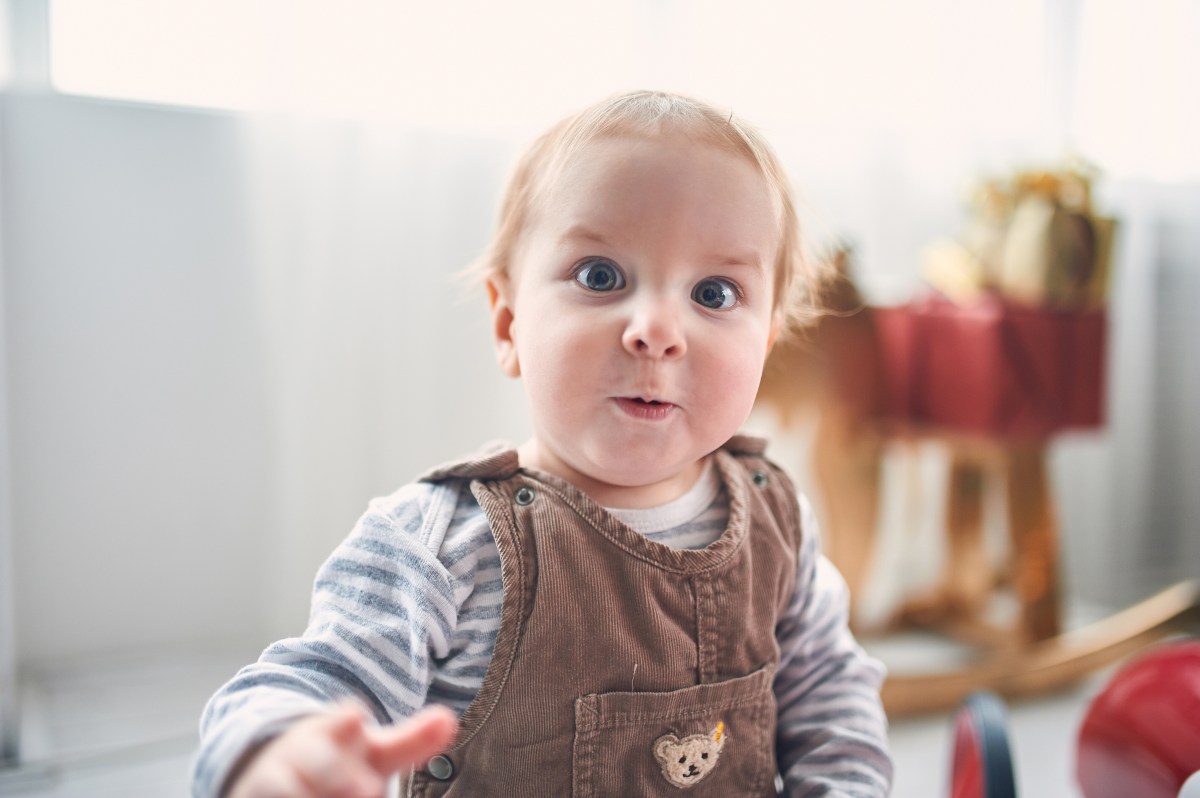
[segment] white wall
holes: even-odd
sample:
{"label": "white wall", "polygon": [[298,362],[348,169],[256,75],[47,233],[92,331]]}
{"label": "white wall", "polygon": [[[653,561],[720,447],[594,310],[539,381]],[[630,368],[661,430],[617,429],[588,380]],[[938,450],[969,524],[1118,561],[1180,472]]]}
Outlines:
{"label": "white wall", "polygon": [[[374,496],[390,491],[428,467],[497,437],[520,438],[526,433],[518,384],[502,379],[491,355],[484,299],[453,283],[452,274],[478,252],[490,224],[494,191],[507,168],[505,152],[469,141],[413,150],[379,207],[347,207],[342,195],[323,196],[300,184],[310,222],[270,220],[270,208],[246,204],[301,179],[282,167],[264,171],[246,160],[255,150],[245,120],[226,115],[41,94],[12,94],[1,101],[7,124],[1,169],[6,197],[5,317],[8,334],[17,650],[23,663],[161,648],[238,645],[250,649],[301,628],[314,569]],[[347,246],[359,234],[398,238],[404,257],[362,264],[372,248]],[[336,268],[315,280],[300,251],[331,259]],[[331,242],[324,218],[353,228]],[[409,182],[415,168],[437,187]],[[380,297],[381,285],[408,289]],[[346,353],[366,339],[372,351]],[[264,266],[264,244],[274,262]]]}
{"label": "white wall", "polygon": [[7,122],[5,158],[7,252],[6,275],[18,631],[17,648],[24,662],[208,638],[253,636],[259,625],[257,580],[263,553],[254,531],[263,521],[260,497],[266,479],[263,364],[252,316],[234,125],[222,116],[172,113],[45,96],[9,96],[3,101]]}
{"label": "white wall", "polygon": [[[7,242],[4,229],[4,183],[3,159],[0,157],[0,762],[17,759],[17,705],[16,640],[16,619],[13,558],[11,467],[9,455],[9,418],[6,358],[7,354],[7,327],[5,293],[5,252]],[[0,153],[4,152],[5,134],[4,109],[0,106]],[[0,27],[3,27],[4,8],[0,6]],[[0,30],[0,42],[4,33]]]}

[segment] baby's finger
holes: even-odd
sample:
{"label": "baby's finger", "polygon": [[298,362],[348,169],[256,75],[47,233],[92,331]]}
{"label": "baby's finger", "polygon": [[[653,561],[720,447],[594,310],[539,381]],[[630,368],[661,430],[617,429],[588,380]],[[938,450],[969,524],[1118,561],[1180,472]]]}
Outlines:
{"label": "baby's finger", "polygon": [[271,761],[258,763],[241,778],[237,782],[225,798],[320,798],[317,794],[302,780],[296,770],[284,764]]}
{"label": "baby's finger", "polygon": [[325,769],[318,773],[308,773],[302,777],[309,790],[301,794],[307,795],[311,794],[320,798],[384,798],[387,783],[386,779],[360,760],[346,759],[336,771]]}
{"label": "baby's finger", "polygon": [[404,768],[423,765],[429,758],[445,750],[452,744],[458,729],[457,717],[448,707],[430,706],[408,719],[392,727],[368,731],[369,750],[369,760],[379,773],[389,775]]}
{"label": "baby's finger", "polygon": [[294,768],[296,774],[306,789],[302,794],[326,798],[382,798],[386,783],[368,761],[368,745],[365,731],[363,714],[351,706],[345,706],[326,715],[312,718],[309,727],[312,733],[291,735],[286,750],[280,750],[281,758]]}
{"label": "baby's finger", "polygon": [[371,722],[368,714],[364,708],[357,704],[349,702],[344,702],[332,713],[327,717],[329,731],[332,737],[340,743],[345,744],[354,744],[365,739],[365,726]]}

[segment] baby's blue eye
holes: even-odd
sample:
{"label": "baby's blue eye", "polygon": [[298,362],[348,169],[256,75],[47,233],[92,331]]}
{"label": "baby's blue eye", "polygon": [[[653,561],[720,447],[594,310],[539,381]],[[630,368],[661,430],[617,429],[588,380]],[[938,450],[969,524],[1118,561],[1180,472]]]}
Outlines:
{"label": "baby's blue eye", "polygon": [[619,268],[613,262],[600,258],[586,260],[576,271],[575,280],[590,290],[598,292],[608,292],[621,289],[625,286],[625,279]]}
{"label": "baby's blue eye", "polygon": [[730,308],[739,300],[739,294],[737,288],[727,280],[716,278],[708,278],[697,284],[692,293],[692,299],[706,308],[717,310]]}

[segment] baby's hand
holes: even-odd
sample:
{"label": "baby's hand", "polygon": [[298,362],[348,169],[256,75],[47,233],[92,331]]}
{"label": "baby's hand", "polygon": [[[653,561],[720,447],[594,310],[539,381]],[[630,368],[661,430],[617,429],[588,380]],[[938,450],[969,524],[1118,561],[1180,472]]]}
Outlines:
{"label": "baby's hand", "polygon": [[304,719],[262,747],[231,780],[226,798],[383,798],[390,776],[403,768],[421,765],[451,744],[457,731],[457,719],[449,708],[433,706],[394,726],[376,727],[369,724],[359,707],[344,705],[331,712]]}

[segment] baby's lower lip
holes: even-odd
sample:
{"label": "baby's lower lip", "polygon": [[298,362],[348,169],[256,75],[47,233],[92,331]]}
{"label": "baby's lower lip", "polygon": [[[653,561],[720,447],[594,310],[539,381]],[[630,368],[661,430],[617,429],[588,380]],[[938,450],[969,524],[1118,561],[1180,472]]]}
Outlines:
{"label": "baby's lower lip", "polygon": [[650,420],[658,420],[666,418],[678,407],[670,402],[645,402],[639,399],[624,397],[616,397],[615,402],[625,413],[635,418]]}

